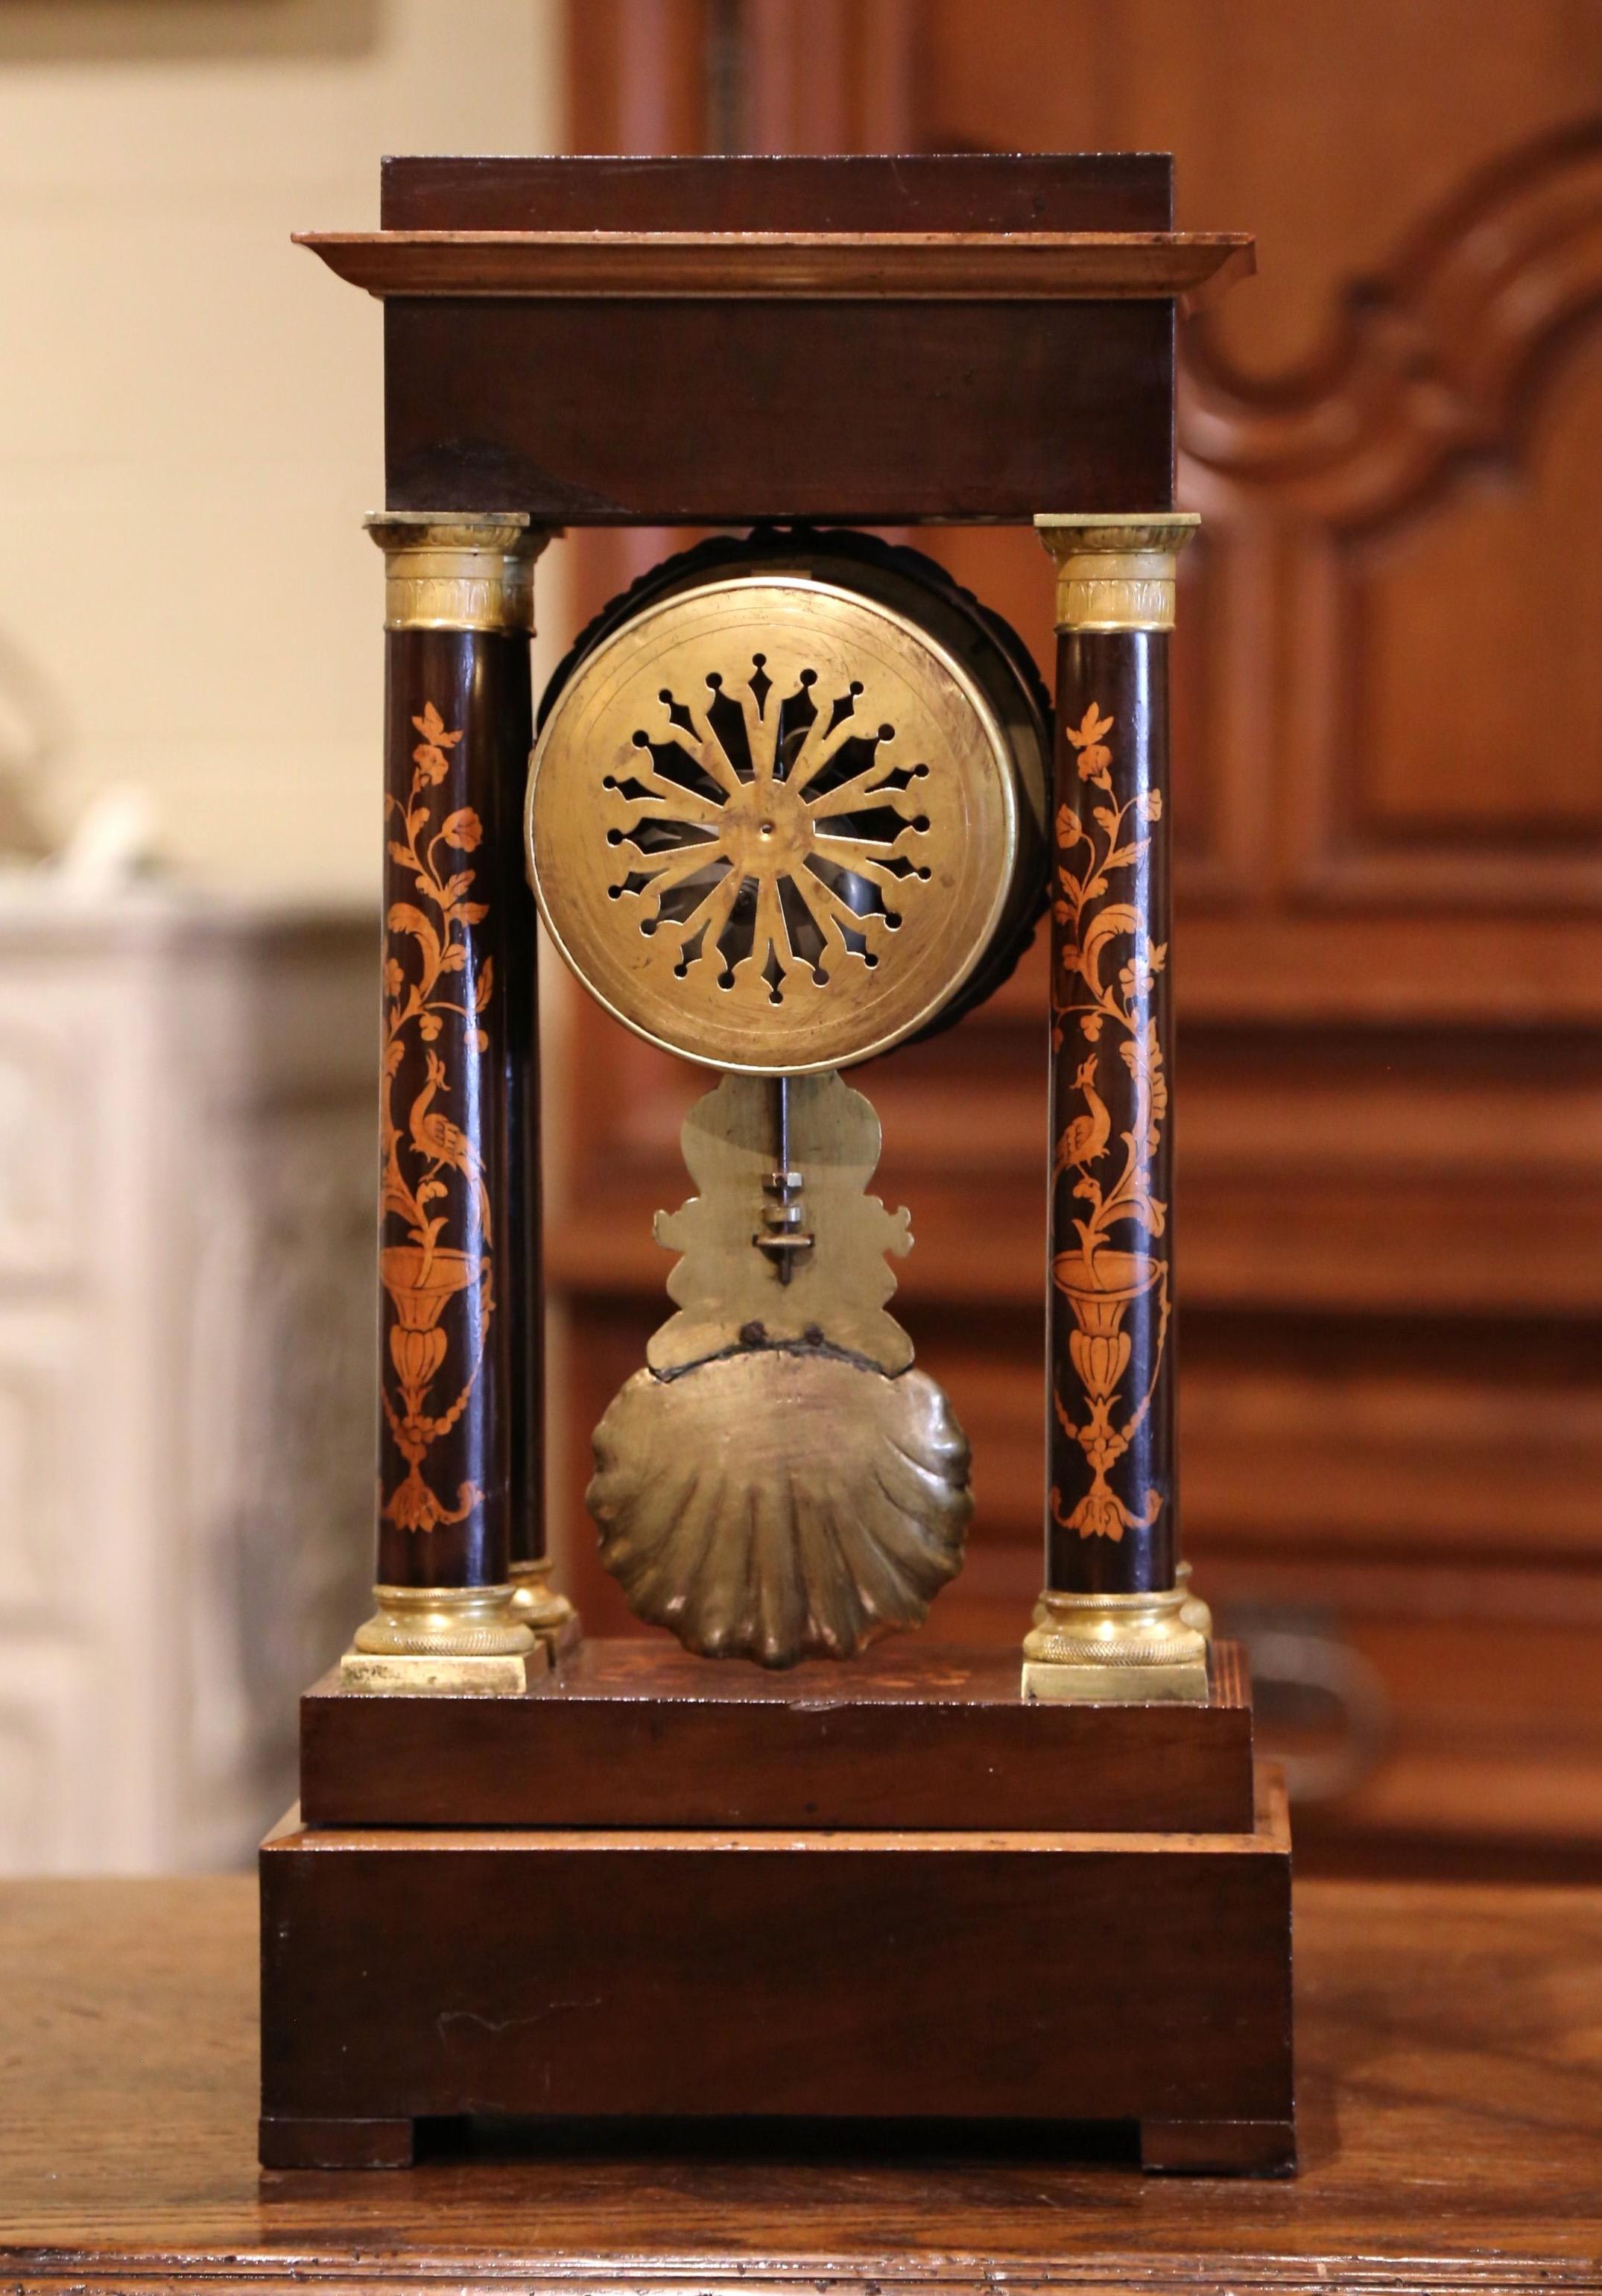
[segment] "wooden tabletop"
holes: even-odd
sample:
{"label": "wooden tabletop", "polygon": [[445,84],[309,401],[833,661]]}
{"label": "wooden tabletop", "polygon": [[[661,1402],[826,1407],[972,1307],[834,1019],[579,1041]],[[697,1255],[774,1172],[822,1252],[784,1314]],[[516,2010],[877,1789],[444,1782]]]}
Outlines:
{"label": "wooden tabletop", "polygon": [[1006,2156],[864,2157],[860,2151],[742,2157],[655,2146],[550,2159],[526,2138],[519,2158],[437,2161],[408,2171],[262,2175],[256,2167],[255,1884],[221,1879],[0,1885],[0,2296],[11,2289],[339,2287],[340,2296],[424,2283],[548,2291],[830,2290],[831,2296],[901,2289],[1220,2291],[1602,2289],[1602,1892],[1309,1882],[1297,1900],[1299,2094],[1304,2172],[1293,2183],[1146,2178],[1126,2167],[1061,2166],[1036,2144]]}

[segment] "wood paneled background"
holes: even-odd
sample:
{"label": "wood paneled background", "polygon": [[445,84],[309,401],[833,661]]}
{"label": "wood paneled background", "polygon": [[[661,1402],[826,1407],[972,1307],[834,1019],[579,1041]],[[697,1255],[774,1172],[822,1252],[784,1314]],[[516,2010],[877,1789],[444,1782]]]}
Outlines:
{"label": "wood paneled background", "polygon": [[[1200,1585],[1251,1642],[1271,1732],[1294,1758],[1301,1851],[1344,1864],[1602,1864],[1602,0],[574,0],[570,42],[570,148],[603,151],[1166,147],[1176,153],[1180,226],[1256,231],[1262,275],[1185,334],[1181,496],[1207,524],[1188,565],[1175,665],[1183,1526]],[[969,1566],[933,1615],[946,1637],[1017,1640],[1040,1576],[1044,986],[1038,958],[955,1033],[863,1072],[886,1128],[883,1193],[912,1208],[918,1248],[902,1270],[901,1311],[975,1442],[977,1516]],[[588,1432],[664,1309],[650,1212],[684,1194],[675,1128],[700,1081],[573,1001],[556,1052],[552,1241],[560,1332],[560,1511],[589,1626],[625,1626],[581,1514]],[[1050,567],[1027,533],[969,529],[935,537],[938,554],[1050,657]],[[670,538],[585,537],[584,603],[596,603]]]}

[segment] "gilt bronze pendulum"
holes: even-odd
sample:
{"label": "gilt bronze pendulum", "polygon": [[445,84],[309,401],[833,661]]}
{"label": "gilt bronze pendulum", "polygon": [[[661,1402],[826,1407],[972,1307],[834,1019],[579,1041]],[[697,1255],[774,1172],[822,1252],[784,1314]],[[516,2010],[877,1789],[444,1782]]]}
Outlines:
{"label": "gilt bronze pendulum", "polygon": [[910,1249],[909,1220],[865,1193],[880,1151],[878,1118],[838,1072],[952,1019],[1010,969],[1038,914],[1044,859],[1045,699],[1016,638],[926,560],[854,537],[787,534],[709,546],[671,563],[601,616],[553,681],[530,775],[530,873],[547,926],[580,980],[639,1034],[726,1073],[685,1119],[683,1153],[698,1193],[656,1232],[681,1258],[667,1283],[677,1308],[599,1425],[589,1501],[605,1562],[639,1616],[670,1628],[694,1651],[785,1667],[807,1655],[850,1656],[887,1628],[913,1625],[959,1565],[970,1508],[967,1439],[886,1305],[895,1287],[884,1256]]}
{"label": "gilt bronze pendulum", "polygon": [[[677,1308],[595,1431],[596,1473],[586,1499],[601,1533],[601,1556],[640,1617],[670,1628],[693,1651],[785,1666],[805,1655],[851,1657],[883,1631],[920,1622],[934,1593],[960,1568],[969,1513],[968,1445],[939,1387],[914,1367],[911,1341],[886,1308],[895,1286],[884,1256],[911,1250],[910,1218],[864,1193],[879,1157],[879,1123],[867,1100],[833,1073],[783,1082],[729,1075],[688,1114],[682,1150],[698,1193],[678,1212],[657,1216],[657,1240],[682,1254],[666,1286]],[[776,1168],[772,1115],[780,1101],[790,1108]],[[784,1213],[803,1215],[774,1234],[775,1179],[784,1182]]]}

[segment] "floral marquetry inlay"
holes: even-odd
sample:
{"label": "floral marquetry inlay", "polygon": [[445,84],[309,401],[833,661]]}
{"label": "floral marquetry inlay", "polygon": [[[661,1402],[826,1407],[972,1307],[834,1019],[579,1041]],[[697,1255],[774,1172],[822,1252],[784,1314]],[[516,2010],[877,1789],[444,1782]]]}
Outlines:
{"label": "floral marquetry inlay", "polygon": [[[1143,924],[1143,904],[1131,897],[1150,853],[1150,827],[1161,816],[1161,793],[1154,789],[1120,802],[1115,795],[1108,740],[1116,722],[1092,703],[1066,735],[1077,760],[1080,806],[1060,805],[1054,823],[1058,860],[1054,915],[1060,935],[1060,962],[1052,985],[1053,1044],[1060,1054],[1075,1038],[1083,1053],[1073,1070],[1073,1113],[1055,1141],[1052,1186],[1068,1185],[1081,1208],[1071,1221],[1078,1246],[1054,1257],[1051,1278],[1075,1316],[1067,1349],[1083,1398],[1072,1408],[1056,1384],[1052,1407],[1064,1433],[1081,1449],[1091,1472],[1091,1486],[1069,1512],[1058,1489],[1050,1495],[1055,1520],[1082,1536],[1122,1539],[1125,1529],[1154,1524],[1163,1506],[1162,1493],[1148,1488],[1132,1507],[1108,1480],[1149,1411],[1162,1363],[1170,1311],[1167,1261],[1154,1249],[1166,1228],[1167,1204],[1153,1193],[1153,1167],[1168,1105],[1162,1048],[1151,1008],[1153,982],[1165,965],[1167,947],[1152,941]],[[1157,1335],[1140,1391],[1129,1391],[1132,1342],[1124,1323],[1132,1306],[1150,1295],[1157,1301]],[[1116,1133],[1111,1102],[1125,1110],[1129,1120]],[[1125,1072],[1109,1086],[1106,1064],[1111,1060]]]}
{"label": "floral marquetry inlay", "polygon": [[[470,899],[476,871],[457,864],[482,842],[481,819],[471,808],[440,808],[432,794],[446,778],[462,733],[447,729],[435,707],[412,720],[418,735],[408,797],[387,796],[390,862],[413,878],[416,898],[392,902],[387,913],[381,1122],[381,1208],[386,1225],[380,1274],[395,1319],[388,1332],[381,1400],[388,1427],[409,1472],[382,1499],[383,1516],[401,1529],[422,1532],[464,1520],[484,1497],[477,1484],[463,1480],[452,1499],[437,1493],[426,1472],[429,1452],[454,1426],[472,1397],[494,1310],[492,1209],[475,1144],[448,1113],[454,1095],[471,1095],[472,1081],[451,1071],[438,1046],[467,1038],[475,1058],[488,1048],[479,1020],[494,992],[491,963],[485,959],[469,988],[469,929],[488,916],[486,905]],[[447,1309],[462,1307],[464,1338],[455,1377],[441,1382],[451,1351]],[[402,1109],[396,1106],[399,1080],[421,1054],[421,1078]],[[404,1226],[405,1242],[387,1240],[392,1218]]]}

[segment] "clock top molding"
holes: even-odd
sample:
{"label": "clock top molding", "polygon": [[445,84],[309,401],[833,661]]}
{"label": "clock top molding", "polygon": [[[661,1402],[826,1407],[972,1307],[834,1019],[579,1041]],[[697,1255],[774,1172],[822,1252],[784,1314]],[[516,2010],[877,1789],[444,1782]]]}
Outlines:
{"label": "clock top molding", "polygon": [[298,234],[342,278],[378,296],[483,296],[857,299],[887,297],[966,300],[1052,300],[1182,298],[1194,307],[1251,268],[1252,242],[1242,234],[1086,233],[479,232],[420,230]]}
{"label": "clock top molding", "polygon": [[832,159],[402,159],[385,161],[380,231],[298,235],[341,277],[385,300],[388,507],[519,511],[548,524],[712,523],[776,519],[895,522],[1023,521],[1042,511],[1164,511],[1173,501],[1175,308],[1212,299],[1253,268],[1245,234],[1173,233],[1171,161],[1161,153]]}

